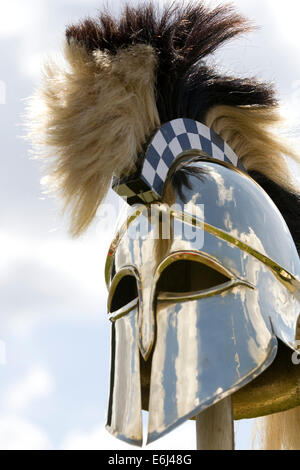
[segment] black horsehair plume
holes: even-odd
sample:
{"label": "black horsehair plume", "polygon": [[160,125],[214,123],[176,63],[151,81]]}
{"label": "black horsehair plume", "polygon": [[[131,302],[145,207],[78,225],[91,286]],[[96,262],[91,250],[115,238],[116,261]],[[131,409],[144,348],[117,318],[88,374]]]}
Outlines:
{"label": "black horsehair plume", "polygon": [[179,117],[195,119],[214,129],[230,145],[252,177],[270,194],[285,217],[299,250],[300,244],[299,222],[300,211],[299,192],[293,187],[284,155],[298,158],[272,131],[281,124],[277,103],[272,86],[250,78],[243,79],[219,74],[218,70],[208,65],[205,60],[220,46],[227,41],[251,30],[248,20],[236,13],[232,6],[224,5],[210,10],[203,1],[161,7],[146,2],[137,7],[127,6],[116,20],[106,10],[95,19],[87,19],[76,25],[69,26],[66,31],[65,66],[51,63],[46,66],[43,85],[32,101],[30,116],[31,136],[39,148],[38,153],[49,161],[48,178],[51,187],[60,193],[66,205],[71,208],[71,232],[76,236],[87,228],[110,187],[112,175],[125,176],[135,171],[138,155],[151,135],[161,124]]}

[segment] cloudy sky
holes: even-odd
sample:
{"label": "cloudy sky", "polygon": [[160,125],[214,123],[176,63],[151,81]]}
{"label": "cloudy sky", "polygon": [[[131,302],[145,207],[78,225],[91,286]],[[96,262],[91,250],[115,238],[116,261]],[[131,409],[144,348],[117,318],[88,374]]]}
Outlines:
{"label": "cloudy sky", "polygon": [[[28,144],[23,140],[22,118],[28,97],[38,83],[41,65],[46,57],[57,54],[62,44],[65,25],[88,15],[94,15],[103,2],[92,0],[11,0],[1,5],[0,28],[0,52],[1,56],[0,83],[1,160],[0,185],[0,392],[0,449],[7,449],[130,449],[130,447],[111,437],[104,429],[108,389],[110,350],[110,333],[106,313],[106,290],[103,277],[105,258],[113,232],[114,220],[100,213],[92,227],[81,239],[74,241],[67,234],[65,220],[59,216],[57,203],[43,195],[40,185],[40,172],[37,163],[29,158]],[[235,0],[237,7],[261,27],[258,31],[227,46],[217,53],[215,59],[224,69],[246,75],[255,75],[275,81],[285,114],[291,119],[290,137],[299,143],[300,129],[300,82],[299,25],[300,3],[296,0]],[[195,423],[188,422],[148,448],[176,449],[195,448]],[[252,421],[236,423],[237,448],[250,448]],[[117,199],[111,192],[107,198],[117,206]],[[113,1],[113,10],[118,12],[119,2]]]}

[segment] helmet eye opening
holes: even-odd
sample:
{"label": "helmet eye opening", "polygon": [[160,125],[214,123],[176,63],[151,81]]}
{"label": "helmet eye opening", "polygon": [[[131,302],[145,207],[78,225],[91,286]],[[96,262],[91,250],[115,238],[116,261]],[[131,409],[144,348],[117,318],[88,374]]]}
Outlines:
{"label": "helmet eye opening", "polygon": [[226,276],[215,269],[203,263],[186,259],[182,259],[172,263],[163,270],[157,284],[157,289],[158,297],[163,293],[186,293],[203,291],[215,288],[225,284],[231,281],[231,278]]}
{"label": "helmet eye opening", "polygon": [[113,283],[111,290],[111,293],[109,301],[108,309],[110,313],[116,312],[125,307],[133,301],[138,298],[138,294],[137,281],[134,275],[126,275],[122,276],[120,280],[116,279],[116,283]]}

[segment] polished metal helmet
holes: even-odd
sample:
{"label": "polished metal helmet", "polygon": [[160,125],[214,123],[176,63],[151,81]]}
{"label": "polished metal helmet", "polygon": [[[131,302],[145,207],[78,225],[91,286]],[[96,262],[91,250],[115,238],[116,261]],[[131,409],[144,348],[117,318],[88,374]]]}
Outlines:
{"label": "polished metal helmet", "polygon": [[[300,263],[294,242],[282,216],[268,195],[243,169],[237,167],[238,160],[231,149],[207,127],[192,120],[178,119],[168,123],[157,132],[148,148],[141,173],[123,181],[115,181],[114,189],[133,203],[119,228],[109,251],[106,268],[106,279],[109,290],[108,310],[112,324],[112,349],[110,394],[107,429],[118,438],[139,445],[142,441],[142,409],[149,409],[149,428],[148,443],[155,440],[211,405],[245,387],[269,367],[276,357],[279,340],[291,349],[296,349],[297,323],[300,311]],[[252,403],[245,414],[249,416],[263,404]],[[282,409],[284,398],[278,396],[277,411]],[[159,171],[162,184],[155,187],[156,176]],[[150,166],[155,170],[156,175],[149,180]],[[154,164],[154,148],[160,157]],[[159,169],[163,167],[162,163],[167,167],[163,175]],[[143,202],[145,195],[151,202]],[[165,196],[169,186],[170,197]]]}

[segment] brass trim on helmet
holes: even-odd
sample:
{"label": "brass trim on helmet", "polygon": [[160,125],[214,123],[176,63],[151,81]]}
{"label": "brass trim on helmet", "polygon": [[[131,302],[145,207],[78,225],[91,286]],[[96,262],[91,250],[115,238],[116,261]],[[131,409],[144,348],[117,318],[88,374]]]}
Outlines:
{"label": "brass trim on helmet", "polygon": [[239,285],[243,285],[247,287],[254,288],[251,284],[238,280],[236,281],[233,280],[213,288],[205,289],[197,291],[192,291],[189,293],[181,293],[163,292],[157,295],[157,300],[160,301],[171,302],[169,301],[180,302],[191,301],[209,297],[222,293],[235,287]]}
{"label": "brass trim on helmet", "polygon": [[206,265],[217,271],[221,274],[231,279],[235,276],[227,269],[223,266],[217,261],[211,257],[198,251],[188,250],[187,251],[181,250],[183,251],[178,251],[171,254],[164,259],[156,269],[155,278],[156,280],[168,266],[179,260],[188,260],[198,262]]}
{"label": "brass trim on helmet", "polygon": [[212,296],[218,294],[220,294],[238,285],[243,285],[252,289],[256,289],[253,285],[247,281],[236,277],[236,276],[214,259],[205,254],[194,251],[179,251],[174,253],[173,253],[163,260],[161,264],[157,268],[154,279],[154,285],[156,285],[160,277],[166,268],[180,260],[188,260],[205,265],[213,269],[229,279],[229,281],[210,288],[187,292],[162,292],[157,295],[157,301],[189,301]]}
{"label": "brass trim on helmet", "polygon": [[139,302],[138,296],[137,298],[133,300],[129,303],[123,307],[118,310],[114,312],[109,314],[109,320],[113,322],[122,317],[126,315],[132,310],[136,307],[138,306]]}
{"label": "brass trim on helmet", "polygon": [[[300,290],[300,281],[293,275],[273,260],[245,243],[226,232],[202,221],[191,215],[184,213],[184,221],[189,224],[207,232],[237,247],[253,256],[271,269],[273,273],[277,278],[289,291],[295,295],[297,295],[297,290]],[[114,254],[118,246],[120,241],[131,223],[143,213],[143,209],[139,208],[127,219],[118,232],[110,247],[106,262],[105,271],[105,277],[107,286],[109,286]],[[182,213],[171,208],[169,211],[171,216],[182,221]],[[163,212],[167,211],[166,205],[161,203],[155,203],[158,209]]]}

